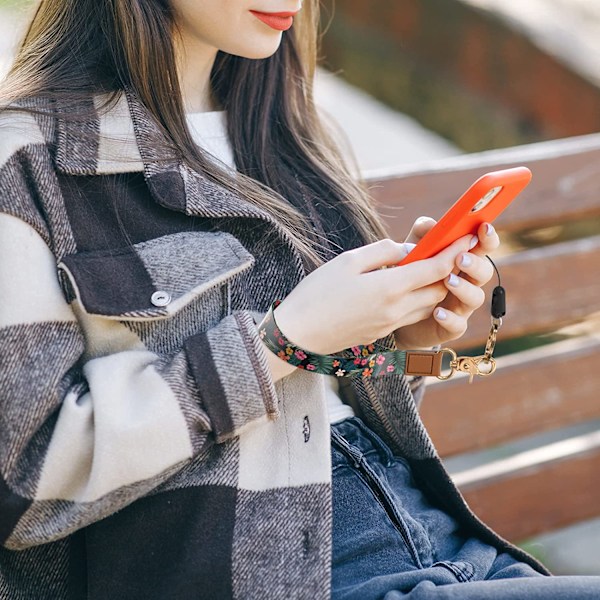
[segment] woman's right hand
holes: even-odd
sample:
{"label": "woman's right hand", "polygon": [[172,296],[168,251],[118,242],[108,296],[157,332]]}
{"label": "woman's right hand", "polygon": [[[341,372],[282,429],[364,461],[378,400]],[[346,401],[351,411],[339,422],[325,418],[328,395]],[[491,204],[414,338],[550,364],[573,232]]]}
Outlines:
{"label": "woman's right hand", "polygon": [[[370,344],[400,328],[430,317],[434,309],[446,296],[448,291],[443,282],[455,267],[455,260],[460,253],[468,251],[473,236],[465,236],[432,258],[400,266],[394,266],[405,257],[410,248],[403,244],[386,239],[342,253],[311,273],[297,285],[276,309],[275,316],[278,326],[288,339],[300,347],[321,354],[332,354],[353,346]],[[395,268],[381,269],[384,265]]]}

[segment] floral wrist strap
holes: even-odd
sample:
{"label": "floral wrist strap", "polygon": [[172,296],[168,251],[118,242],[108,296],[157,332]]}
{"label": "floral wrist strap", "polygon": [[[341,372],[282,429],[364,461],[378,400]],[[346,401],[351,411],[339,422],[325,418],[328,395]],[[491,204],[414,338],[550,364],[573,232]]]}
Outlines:
{"label": "floral wrist strap", "polygon": [[321,355],[300,348],[287,339],[278,327],[274,317],[274,310],[282,301],[276,300],[258,326],[260,337],[267,347],[281,359],[298,368],[317,373],[339,377],[361,375],[365,377],[374,377],[389,374],[440,375],[443,351],[394,351],[376,352],[373,344],[351,347],[353,357],[349,358],[339,355]]}

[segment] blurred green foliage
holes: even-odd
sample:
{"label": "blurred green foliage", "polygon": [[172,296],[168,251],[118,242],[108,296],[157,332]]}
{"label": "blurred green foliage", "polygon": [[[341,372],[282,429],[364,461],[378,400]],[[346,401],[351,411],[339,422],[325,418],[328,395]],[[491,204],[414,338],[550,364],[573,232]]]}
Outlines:
{"label": "blurred green foliage", "polygon": [[28,7],[33,4],[37,0],[0,0],[0,8],[14,9],[18,9],[24,7]]}

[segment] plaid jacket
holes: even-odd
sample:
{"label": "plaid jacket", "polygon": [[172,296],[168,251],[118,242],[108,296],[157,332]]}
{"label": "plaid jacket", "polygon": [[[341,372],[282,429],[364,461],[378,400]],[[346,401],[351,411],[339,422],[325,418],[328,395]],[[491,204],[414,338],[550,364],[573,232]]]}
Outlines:
{"label": "plaid jacket", "polygon": [[[305,275],[301,261],[281,227],[269,215],[171,158],[155,154],[160,134],[135,96],[124,94],[115,109],[82,125],[57,118],[0,114],[0,599],[5,600],[288,598],[328,598],[330,585],[331,493],[329,431],[322,378],[300,370],[273,385],[255,321],[276,297],[283,298]],[[344,392],[371,427],[410,462],[426,493],[475,534],[545,571],[542,566],[488,529],[471,513],[443,467],[418,415],[414,391],[405,377],[393,375],[375,381],[353,380]]]}

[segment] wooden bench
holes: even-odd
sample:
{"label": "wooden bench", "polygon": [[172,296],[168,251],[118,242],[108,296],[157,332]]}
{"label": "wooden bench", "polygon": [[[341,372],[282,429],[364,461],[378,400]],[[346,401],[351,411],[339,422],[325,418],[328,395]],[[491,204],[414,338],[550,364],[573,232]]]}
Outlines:
{"label": "wooden bench", "polygon": [[[497,373],[488,378],[479,378],[470,386],[463,376],[429,384],[422,408],[423,419],[443,459],[488,448],[492,448],[523,437],[600,418],[600,198],[600,135],[591,135],[447,159],[415,169],[364,174],[367,182],[394,239],[402,239],[413,220],[422,214],[438,218],[475,178],[491,170],[524,164],[533,171],[533,181],[519,199],[496,221],[497,229],[511,251],[504,249],[495,256],[507,294],[507,315],[498,336],[501,343],[561,329],[563,340],[499,357]],[[452,474],[475,513],[512,542],[600,515],[600,431],[593,431],[530,449]],[[449,345],[460,351],[484,345],[490,325],[488,305],[473,316],[468,333],[460,340]],[[528,248],[522,244],[533,236],[541,238],[563,233],[563,241]],[[494,282],[486,288],[489,298]],[[586,236],[570,235],[578,230]]]}

